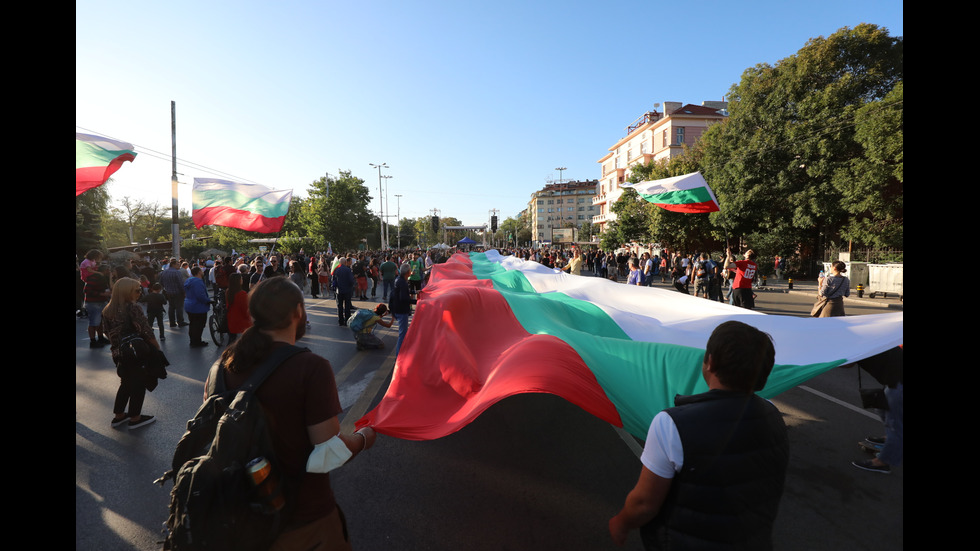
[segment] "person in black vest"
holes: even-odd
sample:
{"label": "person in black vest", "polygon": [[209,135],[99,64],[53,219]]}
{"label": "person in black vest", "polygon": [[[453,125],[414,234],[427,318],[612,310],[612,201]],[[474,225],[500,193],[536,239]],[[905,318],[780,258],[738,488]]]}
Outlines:
{"label": "person in black vest", "polygon": [[647,550],[688,549],[772,549],[772,529],[783,490],[789,458],[787,430],[780,413],[773,404],[754,393],[764,387],[774,364],[774,347],[770,335],[742,322],[728,321],[718,326],[708,339],[701,371],[710,391],[701,394],[675,397],[675,407],[660,412],[652,421],[641,457],[642,468],[638,482],[629,494],[621,511],[608,522],[613,542],[623,546],[630,530],[639,529],[644,546]]}

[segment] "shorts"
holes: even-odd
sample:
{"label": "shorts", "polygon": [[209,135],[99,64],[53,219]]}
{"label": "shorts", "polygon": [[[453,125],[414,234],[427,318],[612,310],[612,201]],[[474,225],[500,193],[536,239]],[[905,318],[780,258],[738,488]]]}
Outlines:
{"label": "shorts", "polygon": [[97,326],[101,325],[102,317],[101,319],[102,311],[105,307],[105,303],[95,303],[85,302],[85,309],[89,321],[88,326]]}

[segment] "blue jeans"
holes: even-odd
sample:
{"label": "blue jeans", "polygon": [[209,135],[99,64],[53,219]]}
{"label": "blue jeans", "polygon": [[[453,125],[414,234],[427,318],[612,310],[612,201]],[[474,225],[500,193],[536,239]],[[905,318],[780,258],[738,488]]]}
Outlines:
{"label": "blue jeans", "polygon": [[390,295],[391,297],[391,292],[393,289],[394,283],[394,279],[390,280],[383,280],[383,297],[386,301]]}
{"label": "blue jeans", "polygon": [[398,337],[395,349],[396,358],[408,330],[410,314],[406,313],[404,314],[393,314],[398,324]]}
{"label": "blue jeans", "polygon": [[879,460],[891,466],[899,465],[903,458],[903,435],[904,407],[903,384],[899,383],[895,389],[887,387],[884,389],[889,408],[882,416],[886,432],[886,441],[878,456]]}

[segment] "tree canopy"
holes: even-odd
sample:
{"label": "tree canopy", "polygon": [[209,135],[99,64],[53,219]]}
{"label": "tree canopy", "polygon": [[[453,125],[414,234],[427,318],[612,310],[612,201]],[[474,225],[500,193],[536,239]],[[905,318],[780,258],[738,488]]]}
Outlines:
{"label": "tree canopy", "polygon": [[773,65],[761,64],[746,70],[728,94],[728,119],[706,129],[699,141],[682,155],[669,160],[631,167],[630,181],[654,180],[700,171],[717,196],[722,211],[705,215],[677,214],[648,205],[645,211],[646,225],[638,223],[634,196],[627,191],[611,210],[628,212],[627,217],[609,225],[619,242],[648,237],[667,246],[704,250],[712,241],[729,237],[763,246],[772,254],[785,254],[847,239],[869,247],[903,247],[903,40],[874,25],[864,24],[811,40],[795,54]]}

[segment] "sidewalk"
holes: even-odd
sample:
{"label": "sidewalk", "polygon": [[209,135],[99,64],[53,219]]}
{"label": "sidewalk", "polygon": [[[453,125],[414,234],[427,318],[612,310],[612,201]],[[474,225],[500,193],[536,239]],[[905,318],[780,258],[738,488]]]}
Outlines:
{"label": "sidewalk", "polygon": [[[903,310],[903,302],[897,293],[890,293],[884,294],[877,292],[874,299],[870,297],[870,292],[865,291],[862,297],[858,297],[856,286],[852,286],[850,290],[850,296],[844,298],[845,303],[859,303],[863,306],[872,306],[891,309]],[[789,290],[789,284],[787,280],[774,281],[768,278],[765,285],[757,287],[755,291],[793,293],[816,297],[817,291],[817,284],[816,280],[793,281],[793,288]]]}

